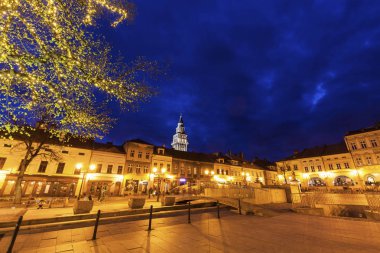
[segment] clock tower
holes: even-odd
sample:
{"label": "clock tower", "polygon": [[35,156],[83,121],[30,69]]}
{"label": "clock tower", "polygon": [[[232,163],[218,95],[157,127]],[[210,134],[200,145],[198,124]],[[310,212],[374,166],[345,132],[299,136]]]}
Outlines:
{"label": "clock tower", "polygon": [[181,113],[179,120],[176,130],[176,132],[173,136],[173,141],[171,145],[175,150],[186,151],[187,151],[188,142],[187,138],[187,134],[185,132],[184,122],[183,121],[182,115]]}

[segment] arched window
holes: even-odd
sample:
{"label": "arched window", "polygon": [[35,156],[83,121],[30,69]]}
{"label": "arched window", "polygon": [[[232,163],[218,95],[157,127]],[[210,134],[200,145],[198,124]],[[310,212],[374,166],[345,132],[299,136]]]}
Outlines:
{"label": "arched window", "polygon": [[374,185],[376,182],[375,177],[371,175],[368,175],[365,183],[367,185]]}

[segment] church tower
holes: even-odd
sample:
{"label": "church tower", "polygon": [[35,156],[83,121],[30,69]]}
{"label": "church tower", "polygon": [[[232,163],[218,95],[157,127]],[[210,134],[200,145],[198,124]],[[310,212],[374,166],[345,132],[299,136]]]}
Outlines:
{"label": "church tower", "polygon": [[188,144],[187,136],[185,132],[184,122],[183,121],[182,115],[181,113],[179,120],[176,130],[176,134],[173,135],[173,141],[171,145],[175,150],[186,151],[187,151],[187,147],[189,143]]}

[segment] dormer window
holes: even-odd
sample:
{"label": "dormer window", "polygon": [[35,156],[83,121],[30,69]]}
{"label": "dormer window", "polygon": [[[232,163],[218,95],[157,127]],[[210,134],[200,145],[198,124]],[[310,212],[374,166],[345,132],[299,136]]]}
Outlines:
{"label": "dormer window", "polygon": [[218,159],[219,164],[220,163],[224,163],[224,159]]}
{"label": "dormer window", "polygon": [[164,149],[163,148],[159,148],[158,151],[159,156],[160,155],[164,155]]}

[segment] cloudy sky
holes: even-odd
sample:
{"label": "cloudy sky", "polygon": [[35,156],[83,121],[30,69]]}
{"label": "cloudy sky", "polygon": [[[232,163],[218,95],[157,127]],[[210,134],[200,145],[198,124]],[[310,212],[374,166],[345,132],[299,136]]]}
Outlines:
{"label": "cloudy sky", "polygon": [[257,156],[274,160],[287,156],[297,149],[341,141],[347,131],[369,126],[380,120],[380,6],[380,1],[352,0],[300,1],[204,0],[195,0],[188,2],[173,0],[150,1],[136,0],[137,16],[133,24],[120,26],[115,29],[104,29],[104,34],[113,47],[129,60],[140,56],[170,64],[169,79],[151,83],[160,93],[149,102],[141,105],[139,111],[117,114],[121,118],[106,139],[120,145],[126,139],[141,138],[158,145],[170,145],[180,112],[183,116],[190,143],[189,149],[193,151],[209,152],[222,151],[244,152],[248,158]]}

